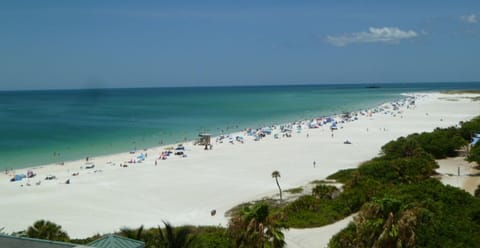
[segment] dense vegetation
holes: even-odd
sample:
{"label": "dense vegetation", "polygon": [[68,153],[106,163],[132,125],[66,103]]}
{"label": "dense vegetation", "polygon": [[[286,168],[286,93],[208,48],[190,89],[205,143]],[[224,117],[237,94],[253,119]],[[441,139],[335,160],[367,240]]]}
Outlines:
{"label": "dense vegetation", "polygon": [[263,202],[261,202],[250,206],[246,206],[239,212],[232,217],[229,223],[228,236],[232,238],[234,242],[234,247],[246,247],[244,248],[252,247],[279,248],[285,246],[284,235],[282,231],[286,227],[281,220],[281,216],[276,215],[271,213],[269,205]]}
{"label": "dense vegetation", "polygon": [[49,221],[42,220],[38,220],[31,226],[27,228],[27,230],[17,233],[17,235],[30,237],[31,238],[43,239],[55,241],[69,241],[70,239],[67,233],[63,230],[61,226]]}
{"label": "dense vegetation", "polygon": [[396,187],[391,187],[364,204],[351,225],[332,239],[330,243],[330,247],[476,247],[480,240],[480,223],[479,219],[480,209],[480,201],[462,190],[448,186],[443,185],[435,179],[428,179],[418,183],[400,185]]}
{"label": "dense vegetation", "polygon": [[[280,204],[263,203],[247,204],[233,212],[228,228],[214,227],[198,227],[186,226],[173,228],[166,222],[163,229],[159,227],[146,230],[141,227],[137,229],[121,229],[120,235],[144,241],[148,247],[283,247],[284,241],[282,230],[288,227],[315,227],[332,223],[357,212],[353,222],[330,241],[329,247],[478,247],[480,243],[480,199],[454,187],[446,186],[431,177],[438,166],[434,159],[456,156],[459,150],[467,144],[474,133],[480,132],[480,116],[471,121],[463,123],[457,128],[437,129],[430,133],[413,134],[388,143],[382,147],[382,153],[377,157],[360,165],[357,169],[341,170],[327,178],[343,183],[342,191],[331,185],[319,183],[313,189],[311,195],[305,195],[292,202]],[[48,229],[59,235],[42,235],[34,236],[27,231],[23,235],[66,241],[69,237],[58,227]],[[471,148],[467,158],[471,161],[480,162],[480,143]],[[78,243],[88,243],[96,237],[83,240],[72,240]],[[40,226],[53,224],[44,222]],[[36,226],[35,230],[42,229]]]}
{"label": "dense vegetation", "polygon": [[[330,241],[330,247],[477,247],[480,242],[480,200],[462,190],[441,184],[438,180],[430,178],[434,171],[436,164],[433,158],[442,158],[456,155],[458,150],[467,143],[471,136],[465,134],[480,131],[480,117],[469,122],[463,123],[460,128],[437,129],[431,133],[416,134],[390,142],[383,147],[381,156],[365,163],[357,169],[338,173],[332,177],[337,177],[345,183],[345,192],[351,191],[351,185],[355,185],[357,189],[366,192],[376,191],[363,203],[352,223]],[[472,148],[468,158],[474,158],[479,145]],[[358,181],[369,181],[369,183],[358,183]]]}
{"label": "dense vegetation", "polygon": [[[480,133],[480,117],[478,117],[469,122],[464,123],[461,128],[460,131],[463,137],[467,139],[472,137],[474,135]],[[478,144],[472,148],[468,157],[469,161],[474,161],[478,163],[480,166],[480,143],[476,143]]]}

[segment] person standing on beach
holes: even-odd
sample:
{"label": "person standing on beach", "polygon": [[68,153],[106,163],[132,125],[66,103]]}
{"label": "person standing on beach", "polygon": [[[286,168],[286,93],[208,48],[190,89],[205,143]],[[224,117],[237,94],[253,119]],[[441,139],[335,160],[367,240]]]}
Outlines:
{"label": "person standing on beach", "polygon": [[314,169],[316,166],[316,161],[314,159],[313,164]]}

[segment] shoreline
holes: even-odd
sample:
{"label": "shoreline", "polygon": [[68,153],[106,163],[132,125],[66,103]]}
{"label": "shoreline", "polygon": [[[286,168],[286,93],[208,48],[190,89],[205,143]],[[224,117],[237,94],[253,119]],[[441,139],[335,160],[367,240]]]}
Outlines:
{"label": "shoreline", "polygon": [[[0,176],[0,193],[5,196],[0,206],[5,210],[0,216],[7,232],[21,230],[28,227],[36,220],[44,218],[62,225],[71,237],[83,237],[98,233],[112,232],[123,226],[135,227],[145,223],[146,227],[158,225],[163,218],[175,225],[189,224],[198,225],[226,225],[228,220],[223,214],[237,204],[276,192],[276,186],[270,176],[272,170],[279,170],[281,174],[280,183],[285,189],[304,184],[314,179],[321,179],[341,169],[357,167],[359,163],[376,156],[380,147],[388,141],[413,132],[428,131],[438,127],[456,125],[459,121],[470,119],[479,114],[478,109],[480,102],[439,93],[418,93],[419,98],[414,109],[400,108],[401,114],[379,112],[370,117],[360,116],[357,121],[340,124],[332,138],[328,126],[312,129],[302,129],[300,133],[292,132],[292,137],[275,139],[272,134],[257,142],[245,135],[245,144],[227,142],[216,145],[213,138],[213,151],[205,151],[199,146],[193,146],[191,141],[184,144],[188,158],[174,157],[159,161],[154,165],[153,155],[157,156],[168,145],[150,148],[146,151],[148,155],[144,162],[139,164],[128,164],[127,168],[118,166],[132,158],[131,154],[123,153],[94,158],[95,168],[89,170],[78,168],[85,165],[83,160],[71,161],[62,165],[38,166],[33,168],[38,175],[30,180],[31,186],[20,186],[24,181],[10,183],[5,173]],[[54,173],[58,179],[46,181],[42,177]],[[217,216],[209,216],[212,209],[217,209]],[[350,138],[352,145],[345,145],[343,141]],[[90,223],[101,222],[92,229]],[[312,168],[312,161],[316,161],[316,168]],[[69,177],[71,184],[63,184]],[[41,185],[35,185],[36,180],[41,180]],[[453,101],[439,98],[458,99]],[[70,175],[80,171],[78,176]]]}
{"label": "shoreline", "polygon": [[[441,92],[413,92],[409,93],[400,93],[399,97],[387,102],[383,102],[378,105],[365,109],[357,109],[347,113],[357,113],[377,109],[395,102],[400,102],[406,99],[414,97],[416,95],[436,93],[443,93]],[[43,164],[18,168],[5,169],[9,171],[14,173],[8,173],[9,176],[13,176],[17,170],[24,170],[25,172],[29,170],[36,170],[41,169],[45,167],[62,166],[67,164],[78,163],[84,161],[83,159],[75,159],[71,160],[67,160],[59,162]],[[140,151],[141,154],[143,151],[148,152],[148,150],[163,150],[168,147],[174,147],[179,144],[183,144],[192,145],[197,140],[186,140],[184,141],[164,144],[156,146],[146,147],[142,149],[137,149],[134,151]],[[111,157],[118,157],[130,152],[125,151],[119,152],[95,156],[88,157],[101,159]],[[264,127],[278,126],[291,125],[297,123],[303,123],[312,119],[303,119],[295,120],[278,124],[271,124]],[[221,134],[216,136],[212,136],[212,141],[221,136],[230,136],[245,135],[246,129],[244,130],[235,131],[231,133]],[[341,114],[334,113],[333,115],[314,117],[312,118],[340,118]],[[246,128],[249,129],[259,129],[264,128],[262,127],[258,127],[254,128]],[[0,174],[6,175],[5,171],[4,169]]]}
{"label": "shoreline", "polygon": [[[33,165],[20,166],[17,164],[18,167],[3,168],[0,170],[0,174],[4,174],[5,170],[9,171],[30,170],[40,168],[47,166],[51,166],[81,161],[86,157],[99,158],[112,156],[116,156],[129,152],[127,151],[133,147],[126,149],[122,149],[118,151],[109,153],[102,153],[99,155],[91,155],[87,151],[81,158],[77,157],[73,159],[61,159],[50,162]],[[157,144],[141,146],[134,145],[137,151],[142,151],[146,149],[160,149],[166,147],[195,142],[195,140],[190,140],[179,134],[175,142],[167,142],[163,145],[163,139]],[[347,113],[354,113],[377,108],[381,106],[400,101],[414,94],[423,93],[425,92],[412,92],[408,93],[400,93],[394,98],[392,98],[388,101],[383,101],[366,108],[356,108]],[[310,119],[300,119],[300,114],[296,113],[298,119],[293,117],[289,120],[273,121],[274,120],[260,122],[256,121],[249,121],[257,123],[254,125],[273,126],[278,126],[307,121]],[[240,130],[227,130],[233,128],[227,125],[225,133],[217,127],[217,132],[221,133],[211,138],[215,138],[224,135],[231,135],[244,132],[248,128],[262,128],[258,126],[254,127],[250,126]],[[335,113],[330,114],[313,116],[310,118],[325,117],[333,117],[343,115],[332,110]],[[58,153],[59,157],[60,152],[51,150],[54,155]],[[133,139],[136,140],[138,137]]]}
{"label": "shoreline", "polygon": [[[221,106],[218,110],[206,111],[208,118],[203,117],[205,109],[201,101],[200,93],[196,93],[193,100],[161,100],[162,96],[169,92],[148,92],[146,100],[151,99],[152,105],[142,105],[143,95],[133,94],[132,99],[137,101],[147,115],[143,116],[141,111],[134,111],[127,102],[121,99],[122,94],[111,92],[106,94],[104,107],[113,109],[112,115],[101,113],[101,107],[98,112],[88,113],[83,108],[69,107],[61,107],[61,113],[71,112],[73,116],[62,114],[54,118],[38,116],[30,121],[26,118],[25,123],[43,121],[37,125],[30,126],[20,123],[14,124],[17,117],[16,113],[11,113],[11,126],[19,127],[2,129],[18,138],[7,139],[16,146],[6,145],[2,153],[5,157],[0,164],[0,172],[6,169],[20,169],[83,159],[87,156],[97,157],[126,152],[135,147],[139,149],[154,147],[196,139],[200,130],[209,131],[216,135],[226,134],[251,127],[297,121],[306,118],[332,115],[346,110],[351,111],[375,107],[384,102],[390,102],[400,97],[400,93],[412,91],[421,86],[416,85],[411,88],[397,86],[385,91],[372,91],[354,87],[346,88],[314,86],[310,91],[298,86],[293,93],[281,87],[272,87],[260,92],[249,91],[237,93],[231,89],[215,93],[212,101],[207,101],[208,109],[217,109],[215,103]],[[34,100],[32,106],[41,109],[57,109],[56,105],[50,105],[34,99],[24,99],[19,95],[18,103]],[[121,117],[116,117],[119,109],[127,109]],[[66,100],[57,104],[71,105],[72,101]],[[187,99],[189,95],[181,93],[177,96]],[[281,100],[285,94],[289,97],[287,101]],[[66,97],[77,98],[76,94],[70,94]],[[199,104],[200,113],[195,113]],[[435,87],[426,87],[432,91]],[[329,93],[338,93],[338,97]],[[95,105],[88,106],[95,110]],[[227,103],[223,108],[222,101]],[[169,117],[164,121],[165,114]],[[80,94],[82,100],[85,94]],[[29,110],[29,105],[24,106]],[[46,128],[51,126],[56,128]]]}

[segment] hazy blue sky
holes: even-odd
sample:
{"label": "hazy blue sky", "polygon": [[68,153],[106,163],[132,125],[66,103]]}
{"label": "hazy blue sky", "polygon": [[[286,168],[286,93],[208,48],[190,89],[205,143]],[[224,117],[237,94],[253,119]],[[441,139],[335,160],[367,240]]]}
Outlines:
{"label": "hazy blue sky", "polygon": [[424,1],[417,0],[387,1],[301,1],[297,0],[249,1],[51,1],[44,0],[22,1],[1,0],[0,5],[0,90],[17,89],[108,87],[132,87],[208,85],[295,84],[324,83],[458,81],[480,81],[480,0]]}

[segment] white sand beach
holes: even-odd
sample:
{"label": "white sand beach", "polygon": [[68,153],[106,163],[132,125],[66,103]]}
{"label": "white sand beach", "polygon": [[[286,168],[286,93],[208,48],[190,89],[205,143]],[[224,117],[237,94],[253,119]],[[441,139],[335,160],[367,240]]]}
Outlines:
{"label": "white sand beach", "polygon": [[[16,182],[9,182],[12,175],[0,174],[0,220],[0,227],[5,227],[5,232],[24,230],[36,220],[46,219],[61,225],[72,238],[81,238],[98,233],[110,233],[124,226],[137,227],[143,224],[147,227],[155,227],[164,219],[175,225],[189,224],[196,225],[226,225],[229,221],[223,214],[237,204],[275,194],[278,189],[270,173],[277,169],[280,173],[279,184],[285,189],[303,185],[310,181],[323,178],[341,169],[357,167],[361,162],[370,159],[378,154],[381,146],[393,139],[416,132],[430,131],[437,127],[447,127],[480,115],[480,101],[473,101],[467,97],[474,95],[447,95],[436,93],[417,94],[416,105],[412,108],[402,107],[398,110],[389,109],[369,116],[360,114],[356,121],[339,124],[333,135],[328,126],[312,129],[302,129],[300,133],[294,131],[291,138],[281,137],[277,139],[270,135],[259,141],[254,141],[252,137],[246,136],[244,144],[236,142],[213,143],[213,150],[207,150],[189,143],[184,144],[188,157],[171,156],[166,160],[157,160],[165,147],[150,148],[146,151],[138,151],[134,154],[124,153],[88,159],[95,167],[87,170],[85,160],[67,162],[63,165],[46,165],[31,169],[37,173],[36,177]],[[136,157],[142,152],[148,154],[144,162],[134,164],[124,163]],[[47,175],[55,175],[57,180],[43,180]],[[209,212],[214,209],[218,212],[214,217]],[[26,168],[14,173],[27,173]],[[348,139],[352,144],[347,145],[343,142]],[[71,184],[64,184],[69,178]],[[129,167],[120,167],[122,163]]]}

